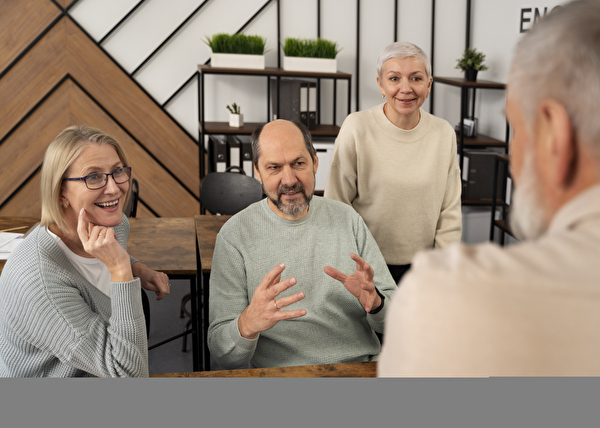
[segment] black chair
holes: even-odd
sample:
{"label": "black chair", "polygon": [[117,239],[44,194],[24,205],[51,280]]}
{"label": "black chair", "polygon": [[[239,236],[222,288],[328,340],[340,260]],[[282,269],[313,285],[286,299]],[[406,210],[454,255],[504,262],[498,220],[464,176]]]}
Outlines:
{"label": "black chair", "polygon": [[[242,168],[236,166],[228,167],[225,173],[219,172],[210,173],[202,179],[200,194],[200,201],[202,208],[213,214],[233,215],[249,206],[253,203],[261,200],[263,196],[262,187],[260,182],[254,178],[246,175]],[[183,297],[181,304],[180,317],[183,318],[185,313],[190,319],[186,324],[184,332],[187,332],[191,324],[191,316],[185,305],[191,298],[190,293]],[[183,335],[183,343],[182,352],[186,352],[187,344],[187,335]],[[238,170],[239,174],[233,173],[234,170]]]}
{"label": "black chair", "polygon": [[131,179],[131,189],[130,196],[123,210],[123,212],[127,217],[131,218],[135,218],[137,213],[137,208],[139,197],[139,185],[137,179]]}
{"label": "black chair", "polygon": [[[243,170],[239,166],[228,167],[225,173],[210,173],[202,179],[200,194],[200,202],[202,207],[213,214],[233,215],[249,206],[249,205],[262,199],[262,187],[259,181],[245,174]],[[235,170],[238,170],[239,174],[229,174]]]}
{"label": "black chair", "polygon": [[[135,218],[137,213],[137,206],[139,198],[139,185],[137,179],[132,179],[131,182],[132,189],[131,190],[130,196],[124,208],[123,212],[127,217],[131,218]],[[149,299],[145,291],[142,287],[141,292],[142,302],[146,325],[147,337],[149,337],[150,327],[150,308]]]}

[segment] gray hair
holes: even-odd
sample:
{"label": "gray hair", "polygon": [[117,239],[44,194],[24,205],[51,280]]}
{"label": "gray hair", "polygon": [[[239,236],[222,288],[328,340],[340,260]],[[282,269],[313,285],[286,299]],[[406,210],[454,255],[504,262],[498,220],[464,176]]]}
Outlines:
{"label": "gray hair", "polygon": [[[259,138],[261,134],[263,129],[266,124],[262,124],[254,130],[251,136],[251,140],[252,156],[253,165],[258,169],[258,161],[260,154]],[[293,123],[302,133],[305,144],[306,147],[313,160],[317,155],[312,141],[312,137],[307,127],[299,121],[294,120],[289,122]]]}
{"label": "gray hair", "polygon": [[389,45],[380,53],[377,64],[377,74],[380,80],[382,77],[383,64],[390,59],[395,58],[415,58],[421,60],[424,65],[428,79],[432,76],[431,66],[431,62],[423,50],[417,46],[408,42],[396,42]]}
{"label": "gray hair", "polygon": [[590,148],[597,159],[600,159],[600,121],[597,117],[600,113],[600,1],[580,0],[558,7],[536,23],[528,33],[524,35],[516,49],[512,64],[509,80],[509,93],[518,101],[528,127],[532,131],[536,108],[542,99],[553,99],[561,103],[568,112],[574,128],[582,140],[591,144]]}

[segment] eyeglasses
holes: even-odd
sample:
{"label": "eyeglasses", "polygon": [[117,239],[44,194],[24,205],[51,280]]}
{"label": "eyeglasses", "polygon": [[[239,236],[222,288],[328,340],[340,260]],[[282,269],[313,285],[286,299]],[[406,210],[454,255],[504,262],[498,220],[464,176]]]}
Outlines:
{"label": "eyeglasses", "polygon": [[119,167],[111,173],[104,173],[98,172],[92,173],[84,177],[70,178],[66,178],[62,181],[84,181],[88,189],[92,190],[96,190],[102,188],[107,184],[109,176],[112,176],[114,180],[117,184],[121,184],[125,183],[129,181],[131,176],[131,167]]}

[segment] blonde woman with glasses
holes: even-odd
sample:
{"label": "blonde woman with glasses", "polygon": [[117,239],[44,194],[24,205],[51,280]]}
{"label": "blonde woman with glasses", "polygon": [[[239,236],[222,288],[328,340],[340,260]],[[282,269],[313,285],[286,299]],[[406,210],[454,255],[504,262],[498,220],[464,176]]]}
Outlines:
{"label": "blonde woman with glasses", "polygon": [[128,255],[126,248],[129,224],[122,210],[129,194],[131,168],[119,143],[104,132],[87,126],[73,126],[62,131],[51,143],[46,152],[41,173],[42,214],[40,223],[15,250],[7,262],[0,279],[0,375],[6,377],[131,377],[148,376],[147,338],[140,286],[155,292],[159,300],[169,293],[168,276],[152,270]]}

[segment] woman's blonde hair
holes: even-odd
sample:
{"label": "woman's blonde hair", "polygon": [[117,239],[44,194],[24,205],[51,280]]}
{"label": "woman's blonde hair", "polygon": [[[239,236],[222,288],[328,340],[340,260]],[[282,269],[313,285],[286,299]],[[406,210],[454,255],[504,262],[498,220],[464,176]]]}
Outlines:
{"label": "woman's blonde hair", "polygon": [[[63,181],[69,168],[87,144],[108,144],[113,147],[124,166],[128,166],[127,158],[119,143],[112,137],[100,130],[86,125],[68,127],[56,136],[47,148],[41,170],[41,201],[42,209],[40,226],[47,226],[55,223],[61,230],[65,231],[67,227],[64,217],[64,208],[61,204],[60,199]],[[130,196],[128,190],[125,201]]]}

